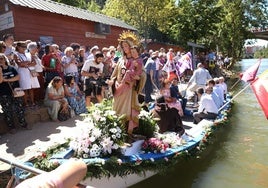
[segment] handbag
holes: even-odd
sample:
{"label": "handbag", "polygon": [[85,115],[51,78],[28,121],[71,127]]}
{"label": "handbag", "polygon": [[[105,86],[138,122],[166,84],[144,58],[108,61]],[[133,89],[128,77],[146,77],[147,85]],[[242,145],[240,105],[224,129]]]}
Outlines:
{"label": "handbag", "polygon": [[26,94],[25,93],[23,89],[19,87],[13,89],[10,83],[8,82],[9,85],[12,91],[13,95],[13,97],[17,98],[18,97],[22,97]]}
{"label": "handbag", "polygon": [[58,120],[61,121],[65,121],[71,118],[71,109],[69,105],[67,108],[68,109],[64,109],[61,107],[58,113]]}

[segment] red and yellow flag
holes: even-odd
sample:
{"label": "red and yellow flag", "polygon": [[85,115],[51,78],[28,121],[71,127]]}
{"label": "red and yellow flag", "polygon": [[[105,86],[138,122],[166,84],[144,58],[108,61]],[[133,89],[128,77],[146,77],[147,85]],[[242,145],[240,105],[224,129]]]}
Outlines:
{"label": "red and yellow flag", "polygon": [[258,101],[267,119],[268,119],[268,69],[265,71],[252,82],[251,85],[252,89],[255,94]]}

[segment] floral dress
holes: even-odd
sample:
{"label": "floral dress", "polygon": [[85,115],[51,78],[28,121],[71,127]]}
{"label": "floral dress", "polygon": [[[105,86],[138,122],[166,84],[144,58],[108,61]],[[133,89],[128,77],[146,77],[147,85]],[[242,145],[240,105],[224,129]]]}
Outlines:
{"label": "floral dress", "polygon": [[85,96],[79,94],[76,87],[74,86],[68,86],[65,88],[67,88],[70,94],[72,94],[72,96],[67,96],[67,98],[68,102],[71,107],[75,112],[76,115],[83,113],[87,113],[87,110],[85,100]]}

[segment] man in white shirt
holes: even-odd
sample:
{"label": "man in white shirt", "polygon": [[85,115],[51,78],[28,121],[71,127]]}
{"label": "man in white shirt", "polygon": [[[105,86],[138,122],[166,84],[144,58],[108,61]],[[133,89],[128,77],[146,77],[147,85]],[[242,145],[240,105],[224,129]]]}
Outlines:
{"label": "man in white shirt", "polygon": [[215,86],[216,84],[214,80],[215,79],[210,79],[207,83],[208,86],[213,88],[213,92],[211,94],[214,101],[217,107],[218,108],[219,108],[223,105],[224,101],[219,95],[221,92],[218,87]]}
{"label": "man in white shirt", "polygon": [[87,107],[91,106],[91,97],[92,95],[96,97],[99,103],[100,102],[101,102],[103,98],[102,96],[103,88],[102,84],[103,84],[101,77],[102,77],[104,64],[102,63],[104,58],[103,54],[101,52],[97,52],[95,55],[95,58],[92,60],[87,60],[84,64],[81,71],[81,74],[84,78],[84,90],[86,98],[86,105]]}
{"label": "man in white shirt", "polygon": [[224,77],[220,76],[222,77],[219,77],[220,86],[221,86],[224,92],[224,100],[226,97],[226,95],[228,91],[227,84],[226,85]]}
{"label": "man in white shirt", "polygon": [[218,95],[220,99],[220,100],[222,103],[223,105],[224,101],[224,91],[219,82],[219,78],[214,78],[215,84],[214,88],[213,86],[213,91],[215,91]]}
{"label": "man in white shirt", "polygon": [[194,124],[198,124],[202,119],[214,119],[217,117],[218,113],[218,109],[215,103],[212,98],[211,94],[213,90],[213,88],[211,87],[206,87],[205,92],[205,94],[203,88],[198,88],[197,92],[199,96],[200,94],[201,96],[200,103],[199,105],[198,112],[194,112],[193,114],[194,120]]}
{"label": "man in white shirt", "polygon": [[203,67],[205,66],[201,63],[198,63],[197,68],[193,73],[193,74],[188,83],[187,88],[189,88],[190,91],[195,92],[197,88],[201,87],[204,88],[205,88],[207,80],[212,78],[208,70]]}

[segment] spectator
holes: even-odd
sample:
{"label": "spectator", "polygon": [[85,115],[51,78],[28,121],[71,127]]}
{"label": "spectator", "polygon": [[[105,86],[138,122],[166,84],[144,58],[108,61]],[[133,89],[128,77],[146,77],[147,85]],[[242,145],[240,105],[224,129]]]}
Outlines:
{"label": "spectator", "polygon": [[6,49],[6,46],[4,42],[2,41],[0,41],[0,53],[4,53]]}
{"label": "spectator", "polygon": [[37,77],[40,87],[41,88],[38,88],[34,89],[34,99],[35,101],[39,101],[44,99],[45,90],[44,83],[43,66],[41,62],[41,60],[38,55],[38,46],[36,42],[32,42],[27,45],[27,48],[32,58],[32,61],[35,61],[36,64],[34,68],[37,73],[38,73]]}
{"label": "spectator", "polygon": [[94,59],[89,59],[87,60],[82,68],[81,75],[84,76],[84,90],[86,97],[86,103],[87,107],[91,106],[91,97],[96,97],[98,102],[101,102],[103,98],[102,93],[103,95],[103,89],[102,85],[103,83],[101,77],[102,79],[103,70],[103,66],[104,66],[102,62],[104,57],[102,53],[101,52],[97,52]]}
{"label": "spectator", "polygon": [[78,86],[75,81],[73,76],[65,76],[65,83],[64,88],[65,94],[69,104],[74,111],[76,115],[78,115],[82,113],[87,113],[86,103],[85,101],[85,97],[81,91],[80,90]]}
{"label": "spectator", "polygon": [[78,84],[79,82],[78,64],[78,63],[73,53],[74,53],[73,48],[71,47],[67,47],[64,52],[65,55],[62,57],[61,61],[63,68],[64,76],[71,75],[74,77],[76,83]]}
{"label": "spectator", "polygon": [[158,89],[154,81],[155,81],[154,77],[155,79],[156,70],[156,66],[155,61],[157,57],[157,55],[156,53],[152,53],[152,55],[147,61],[145,65],[145,69],[146,71],[147,77],[144,89],[145,93],[145,103],[148,103],[154,101],[151,96],[151,95],[153,92],[154,88],[157,89]]}
{"label": "spectator", "polygon": [[[19,124],[22,128],[28,129],[27,123],[25,119],[25,117],[23,103],[22,97],[13,97],[13,88],[20,86],[18,80],[21,78],[15,68],[9,65],[8,64],[8,60],[6,56],[2,53],[0,53],[0,103],[4,115],[4,119],[8,127],[11,134],[13,134],[16,132],[14,119],[14,114],[16,113],[18,118]],[[14,112],[14,108],[15,110],[17,112]]]}
{"label": "spectator", "polygon": [[20,76],[20,81],[19,79],[20,87],[25,91],[24,100],[24,104],[27,108],[29,105],[28,100],[28,96],[30,99],[31,105],[34,106],[36,105],[34,99],[34,89],[39,88],[40,88],[40,85],[38,81],[37,75],[32,74],[32,72],[35,72],[35,68],[36,64],[34,57],[29,53],[24,53],[27,48],[26,44],[23,42],[18,42],[16,48],[17,53],[14,57],[15,62],[18,66],[18,72]]}
{"label": "spectator", "polygon": [[64,110],[68,108],[68,103],[66,97],[65,99],[65,95],[63,85],[63,81],[61,77],[57,76],[55,76],[51,81],[47,87],[45,96],[44,105],[48,107],[48,114],[49,114],[52,121],[59,122],[58,117],[58,113],[61,109],[65,109]]}
{"label": "spectator", "polygon": [[50,82],[55,76],[62,76],[61,73],[61,64],[57,57],[53,52],[53,47],[49,44],[45,46],[45,53],[42,57],[41,62],[42,60],[42,65],[44,66],[45,76],[45,89],[47,86]]}

